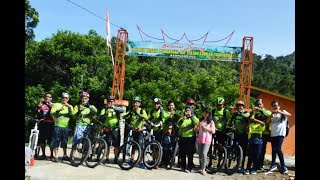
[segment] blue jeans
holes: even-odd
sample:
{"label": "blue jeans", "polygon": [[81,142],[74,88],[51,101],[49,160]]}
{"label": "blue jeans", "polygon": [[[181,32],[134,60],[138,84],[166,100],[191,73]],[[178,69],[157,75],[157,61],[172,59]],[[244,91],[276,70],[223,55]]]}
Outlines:
{"label": "blue jeans", "polygon": [[252,170],[258,170],[258,167],[259,157],[261,153],[262,144],[249,144],[248,153],[248,158],[247,169],[250,170],[251,170],[251,166],[253,162],[253,166]]}
{"label": "blue jeans", "polygon": [[282,149],[282,145],[284,140],[284,136],[277,136],[275,137],[271,137],[272,154],[272,161],[271,165],[275,165],[276,155],[277,154],[278,154],[281,166],[281,167],[285,167],[284,158],[283,153],[281,149]]}

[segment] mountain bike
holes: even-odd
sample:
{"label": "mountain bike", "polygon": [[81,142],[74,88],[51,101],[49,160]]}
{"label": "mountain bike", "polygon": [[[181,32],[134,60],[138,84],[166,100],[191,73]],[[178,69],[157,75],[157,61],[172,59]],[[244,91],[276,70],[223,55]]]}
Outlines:
{"label": "mountain bike", "polygon": [[161,162],[163,153],[161,144],[155,139],[155,135],[153,133],[153,127],[159,127],[162,125],[160,124],[156,125],[151,122],[152,123],[148,122],[145,125],[146,127],[151,129],[149,133],[146,128],[145,130],[144,128],[143,133],[144,134],[143,143],[142,143],[145,147],[141,148],[143,149],[143,162],[145,165],[147,169],[152,169],[159,165]]}
{"label": "mountain bike", "polygon": [[239,143],[234,143],[234,137],[235,129],[232,125],[232,127],[227,127],[225,131],[226,131],[227,138],[224,146],[227,150],[227,160],[225,164],[225,169],[227,174],[230,175],[238,171],[243,159],[243,151],[240,145],[237,144]]}
{"label": "mountain bike", "polygon": [[36,153],[34,153],[35,155],[39,152],[36,152],[36,150],[38,146],[38,141],[39,133],[38,124],[42,121],[44,120],[42,119],[38,120],[38,119],[33,120],[35,121],[35,125],[33,129],[31,129],[31,133],[30,134],[28,147],[31,148],[32,151]]}
{"label": "mountain bike", "polygon": [[85,161],[86,165],[91,168],[93,168],[99,165],[103,160],[106,155],[108,146],[106,140],[105,142],[104,138],[106,135],[101,131],[106,127],[99,121],[94,121],[91,128],[89,136],[89,138],[91,142],[91,149],[87,159]]}
{"label": "mountain bike", "polygon": [[[91,142],[89,138],[89,133],[90,135],[91,128],[93,125],[93,123],[91,123],[87,125],[85,131],[83,132],[83,136],[76,144],[72,144],[71,152],[70,155],[70,159],[71,165],[77,167],[83,163],[88,157],[91,152]],[[75,150],[74,153],[73,152],[72,154],[73,150]]]}
{"label": "mountain bike", "polygon": [[117,155],[118,159],[117,162],[120,168],[124,170],[128,170],[131,169],[139,163],[141,158],[141,151],[142,151],[140,146],[139,143],[133,140],[133,134],[132,136],[133,131],[137,131],[139,130],[135,128],[134,129],[132,125],[126,122],[125,123],[125,124],[130,130],[126,139],[126,140],[123,145],[120,146],[119,151]]}
{"label": "mountain bike", "polygon": [[227,158],[227,150],[223,145],[213,138],[210,146],[211,152],[211,154],[209,154],[209,162],[207,166],[206,167],[206,171],[211,174],[215,173],[221,170],[225,165]]}

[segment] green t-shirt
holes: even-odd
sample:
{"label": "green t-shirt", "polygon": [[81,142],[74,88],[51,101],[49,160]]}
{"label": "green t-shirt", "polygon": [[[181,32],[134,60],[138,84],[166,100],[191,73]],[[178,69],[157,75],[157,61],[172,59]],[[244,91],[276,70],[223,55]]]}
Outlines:
{"label": "green t-shirt", "polygon": [[181,118],[179,120],[179,125],[180,123],[179,130],[179,135],[183,137],[191,137],[196,135],[195,131],[194,130],[194,126],[198,124],[199,124],[199,119],[194,115],[191,117],[189,117],[185,119]]}
{"label": "green t-shirt", "polygon": [[[61,127],[67,128],[68,127],[68,123],[73,112],[73,107],[71,106],[70,108],[60,103],[54,103],[54,104],[50,112],[50,115],[53,116],[54,116],[54,122],[56,126]],[[62,108],[63,106],[63,110],[62,111],[58,111]]]}
{"label": "green t-shirt", "polygon": [[254,110],[251,117],[259,120],[265,123],[265,127],[268,127],[264,129],[263,134],[269,134],[270,132],[269,127],[268,129],[269,125],[266,120],[267,120],[268,117],[271,116],[272,112],[269,110],[265,108],[262,108],[262,111],[258,110]]}
{"label": "green t-shirt", "polygon": [[223,114],[224,108],[220,109],[222,110],[215,109],[214,111],[213,109],[214,113],[215,114],[212,114],[213,119],[215,124],[216,130],[220,131],[224,130],[227,124],[229,124],[230,118],[231,120],[231,115],[230,111],[226,109],[226,119],[224,119],[224,115]]}
{"label": "green t-shirt", "polygon": [[107,127],[111,128],[115,128],[119,127],[119,115],[117,115],[116,111],[114,109],[110,108],[109,107],[106,114],[106,110],[107,109],[103,108],[100,113],[100,117],[102,118],[102,122],[104,122],[104,125]]}
{"label": "green t-shirt", "polygon": [[[87,126],[96,115],[97,111],[97,109],[94,105],[90,105],[90,108],[85,106],[82,104],[78,105],[76,105],[73,109],[73,113],[72,113],[76,119],[76,124],[80,126]],[[81,111],[79,110],[82,109]]]}

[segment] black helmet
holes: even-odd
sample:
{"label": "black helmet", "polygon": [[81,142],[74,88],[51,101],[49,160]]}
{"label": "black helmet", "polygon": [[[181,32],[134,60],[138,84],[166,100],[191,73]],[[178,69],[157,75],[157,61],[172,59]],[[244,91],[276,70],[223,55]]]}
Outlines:
{"label": "black helmet", "polygon": [[114,96],[110,95],[107,96],[107,101],[109,101],[113,100],[114,101],[115,100]]}

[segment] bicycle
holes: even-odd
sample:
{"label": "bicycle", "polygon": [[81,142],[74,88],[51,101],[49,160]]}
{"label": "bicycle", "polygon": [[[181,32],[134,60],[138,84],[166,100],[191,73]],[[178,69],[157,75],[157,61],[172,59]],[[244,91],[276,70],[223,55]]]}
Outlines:
{"label": "bicycle", "polygon": [[143,162],[145,165],[147,169],[152,169],[159,165],[161,163],[163,152],[161,144],[155,139],[155,135],[153,133],[153,127],[159,127],[162,125],[160,124],[156,125],[151,122],[152,123],[148,122],[145,124],[146,128],[151,128],[150,132],[147,131],[147,129],[144,129],[143,132],[144,135],[143,142],[142,144],[146,146],[142,148],[143,150]]}
{"label": "bicycle", "polygon": [[213,138],[210,146],[211,152],[211,154],[209,154],[209,162],[206,168],[206,171],[211,174],[215,173],[221,170],[225,165],[227,158],[227,150],[223,145]]}
{"label": "bicycle", "polygon": [[93,168],[99,165],[103,160],[106,155],[108,146],[106,141],[104,140],[105,134],[104,135],[101,131],[104,127],[104,125],[99,121],[94,121],[92,124],[89,136],[89,138],[91,142],[91,149],[88,157],[85,161],[86,165],[91,168]]}
{"label": "bicycle", "polygon": [[[179,154],[178,155],[179,149],[179,138],[178,134],[175,138],[175,143],[176,141],[174,148],[174,149],[170,162],[168,169],[172,169],[172,168],[175,164],[176,160],[178,163],[176,164],[179,164],[180,163]],[[177,161],[176,159],[177,157]]]}
{"label": "bicycle", "polygon": [[30,134],[28,147],[31,148],[31,149],[34,153],[35,155],[39,154],[36,152],[36,150],[38,147],[38,141],[39,133],[38,124],[42,121],[44,120],[42,119],[38,120],[38,119],[33,120],[35,121],[35,125],[33,129],[31,129],[31,133]]}
{"label": "bicycle", "polygon": [[224,147],[227,149],[227,161],[225,164],[225,169],[227,174],[230,175],[238,171],[243,159],[243,151],[240,145],[237,144],[239,143],[234,143],[234,137],[235,129],[232,125],[232,127],[227,127],[225,132],[227,137]]}
{"label": "bicycle", "polygon": [[[139,143],[133,140],[133,131],[137,131],[139,130],[135,128],[134,129],[132,125],[126,122],[125,123],[125,124],[130,130],[127,138],[123,145],[120,146],[119,151],[117,155],[118,159],[117,162],[120,168],[124,170],[128,170],[131,169],[139,163],[141,158],[141,151],[142,151],[140,146]],[[135,154],[135,156],[132,155]]]}
{"label": "bicycle", "polygon": [[[90,132],[93,125],[93,123],[91,123],[87,125],[85,131],[83,132],[83,136],[76,144],[72,144],[71,152],[70,155],[70,159],[71,165],[77,167],[83,163],[88,157],[91,152],[91,142],[89,138]],[[72,151],[75,150],[74,152]]]}

